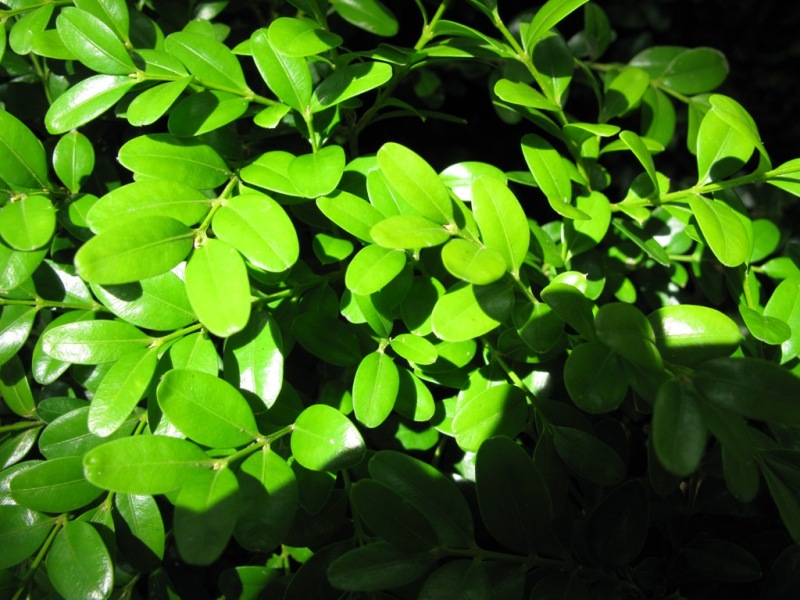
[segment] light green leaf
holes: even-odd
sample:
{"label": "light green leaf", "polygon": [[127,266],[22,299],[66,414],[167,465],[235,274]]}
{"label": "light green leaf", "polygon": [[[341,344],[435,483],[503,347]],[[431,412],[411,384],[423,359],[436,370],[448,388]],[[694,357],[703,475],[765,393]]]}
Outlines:
{"label": "light green leaf", "polygon": [[446,269],[454,276],[464,281],[478,285],[486,285],[499,280],[506,274],[507,265],[504,256],[497,250],[476,244],[460,238],[456,238],[449,241],[442,250],[442,261]]}
{"label": "light green leaf", "polygon": [[95,155],[93,147],[89,139],[78,131],[71,131],[63,136],[56,145],[53,155],[53,165],[55,172],[67,188],[74,194],[78,193],[83,183],[93,172],[95,161]]}
{"label": "light green leaf", "polygon": [[670,363],[692,366],[713,358],[728,356],[734,352],[743,338],[738,325],[724,313],[709,307],[698,305],[683,304],[662,307],[646,316],[654,331],[656,345],[663,358]]}
{"label": "light green leaf", "polygon": [[47,254],[47,250],[39,250],[27,252],[17,251],[10,248],[0,240],[0,289],[9,291],[21,286],[19,285],[28,280],[42,262]]}
{"label": "light green leaf", "polygon": [[77,128],[95,119],[117,103],[137,82],[132,78],[125,75],[95,75],[81,81],[61,95],[54,101],[45,115],[45,125],[51,134],[61,134]]}
{"label": "light green leaf", "polygon": [[15,54],[22,56],[30,53],[32,49],[34,39],[44,31],[50,21],[55,7],[48,4],[37,6],[24,6],[30,9],[20,16],[18,20],[14,22],[8,36],[8,45]]}
{"label": "light green leaf", "polygon": [[398,30],[398,21],[392,12],[379,0],[331,0],[331,4],[336,11],[344,20],[353,25],[368,32],[379,36],[390,37],[394,36]]}
{"label": "light green leaf", "polygon": [[151,495],[172,492],[213,467],[213,461],[194,443],[182,439],[156,435],[142,435],[114,440],[90,450],[83,458],[84,472],[88,481],[104,489],[122,493]]}
{"label": "light green leaf", "polygon": [[[575,66],[575,61],[572,51],[562,36],[555,31],[551,31],[538,41],[532,51],[533,66],[539,73],[538,82],[542,87],[544,92],[557,104],[562,104],[570,87]],[[557,135],[557,125],[546,116],[541,114],[536,114],[535,118],[550,134]]]}
{"label": "light green leaf", "polygon": [[410,149],[396,143],[390,142],[383,145],[377,153],[379,166],[389,185],[411,206],[422,216],[432,221],[445,225],[453,223],[453,207],[447,188],[432,167],[421,157]]}
{"label": "light green leaf", "polygon": [[387,285],[402,271],[406,264],[406,257],[404,252],[375,245],[368,245],[360,250],[353,258],[347,268],[345,275],[345,284],[354,294],[363,295],[369,295],[379,291]]}
{"label": "light green leaf", "polygon": [[188,185],[197,189],[212,189],[224,183],[232,175],[222,158],[212,147],[193,139],[183,140],[169,134],[149,134],[134,138],[120,147],[118,157],[119,163],[136,174],[150,178],[174,181]]}
{"label": "light green leaf", "polygon": [[54,518],[19,505],[11,504],[0,505],[0,548],[0,568],[5,569],[18,564],[32,555],[41,545],[47,537],[54,523]]}
{"label": "light green leaf", "polygon": [[321,212],[332,222],[360,240],[372,243],[371,229],[384,219],[383,215],[367,201],[353,194],[342,191],[338,191],[329,196],[318,198],[316,203]]}
{"label": "light green leaf", "polygon": [[55,230],[56,224],[56,211],[51,200],[44,196],[26,196],[18,200],[7,203],[0,211],[0,234],[6,243],[14,249],[24,251],[31,251],[45,246],[50,240]]}
{"label": "light green leaf", "polygon": [[13,186],[32,189],[39,188],[47,188],[47,161],[42,144],[29,128],[13,115],[4,110],[0,110],[0,179]]}
{"label": "light green leaf", "polygon": [[644,142],[635,132],[626,130],[619,133],[619,137],[630,149],[644,168],[653,185],[653,189],[656,191],[660,188],[656,173],[655,165],[651,154]]}
{"label": "light green leaf", "polygon": [[694,95],[714,90],[722,84],[727,77],[729,69],[725,55],[721,52],[712,48],[695,48],[691,49],[681,49],[666,65],[662,73],[658,73],[658,82],[668,88],[686,95]]}
{"label": "light green leaf", "polygon": [[495,283],[483,286],[477,286],[470,284],[457,284],[436,302],[432,315],[432,324],[435,334],[442,340],[453,342],[463,341],[476,338],[494,329],[509,316],[514,304],[514,298],[510,283],[506,281],[499,281]]}
{"label": "light green leaf", "polygon": [[385,248],[406,249],[418,249],[440,245],[450,238],[450,233],[440,224],[418,215],[410,214],[406,215],[393,215],[376,223],[370,230],[370,237],[377,244]]}
{"label": "light green leaf", "polygon": [[101,536],[91,524],[84,521],[68,521],[56,536],[45,561],[49,578],[56,590],[67,600],[83,600],[89,598],[106,598],[110,596],[114,583],[114,565]]}
{"label": "light green leaf", "polygon": [[743,305],[739,305],[739,312],[743,320],[745,325],[755,339],[770,345],[781,345],[792,337],[792,330],[787,323],[777,318],[764,315],[753,309]]}
{"label": "light green leaf", "polygon": [[302,466],[313,471],[336,471],[349,468],[361,462],[365,454],[364,440],[358,430],[348,418],[337,410],[327,405],[316,404],[306,408],[297,418],[294,424],[290,442],[293,456]]}
{"label": "light green leaf", "polygon": [[314,153],[297,156],[289,163],[287,173],[290,179],[301,196],[308,198],[315,198],[329,194],[334,190],[343,176],[346,160],[344,151],[340,145],[329,145]]}
{"label": "light green leaf", "polygon": [[788,278],[781,282],[773,292],[764,309],[764,316],[778,319],[790,326],[791,334],[781,345],[781,365],[800,354],[800,278]]}
{"label": "light green leaf", "polygon": [[546,140],[535,134],[528,134],[522,137],[522,149],[525,160],[537,184],[544,194],[554,211],[567,218],[574,219],[589,219],[588,215],[570,204],[572,196],[571,181],[561,156]]}
{"label": "light green leaf", "polygon": [[391,338],[390,345],[393,350],[400,356],[413,363],[421,365],[432,364],[438,358],[438,353],[435,346],[425,338],[411,333],[403,333]]}
{"label": "light green leaf", "polygon": [[141,349],[149,345],[154,339],[128,323],[118,321],[99,320],[68,323],[48,330],[42,335],[44,352],[53,357],[73,364],[99,364],[116,361],[129,352]]}
{"label": "light green leaf", "polygon": [[591,219],[565,221],[563,225],[565,240],[571,256],[576,256],[583,253],[599,244],[605,237],[611,222],[611,205],[606,195],[593,190],[589,195],[579,196],[575,198],[575,207],[589,215]]}
{"label": "light green leaf", "polygon": [[287,17],[279,17],[270,23],[268,30],[268,35],[271,46],[279,53],[291,57],[305,57],[323,53],[339,46],[343,40],[339,35],[325,30],[310,20]]}
{"label": "light green leaf", "polygon": [[245,264],[238,252],[228,244],[216,239],[210,238],[201,246],[195,249],[186,266],[185,277],[187,294],[193,309],[205,327],[213,334],[222,337],[227,337],[243,329],[248,321],[251,309],[251,300],[249,280]]}
{"label": "light green leaf", "polygon": [[213,341],[204,333],[196,333],[183,338],[169,348],[169,359],[174,369],[188,369],[205,372],[216,376],[219,371],[219,357]]}
{"label": "light green leaf", "polygon": [[135,72],[137,68],[122,42],[112,30],[102,21],[92,14],[78,8],[68,7],[62,10],[56,20],[56,25],[59,35],[67,48],[78,60],[90,69],[99,73],[111,75],[127,75]]}
{"label": "light green leaf", "polygon": [[239,171],[243,181],[273,191],[292,196],[301,196],[289,175],[289,166],[295,158],[293,154],[279,150],[267,152],[258,157],[254,162]]}
{"label": "light green leaf", "polygon": [[180,102],[172,109],[168,121],[168,130],[174,135],[181,137],[187,137],[198,136],[218,129],[236,120],[246,112],[249,105],[248,99],[230,92],[215,90],[205,90],[201,92],[192,94]]}
{"label": "light green leaf", "polygon": [[389,64],[381,62],[363,62],[351,64],[337,70],[321,82],[314,91],[311,100],[310,109],[312,113],[319,112],[381,86],[392,78],[392,69]]}
{"label": "light green leaf", "polygon": [[705,450],[707,439],[707,429],[697,400],[690,390],[677,379],[668,379],[659,389],[653,409],[652,426],[653,447],[659,460],[667,470],[678,476],[685,477],[693,473],[698,466]]}
{"label": "light green leaf", "polygon": [[749,159],[755,148],[755,144],[750,134],[741,131],[719,116],[718,112],[712,109],[702,119],[697,136],[697,149],[698,185],[702,185],[713,180],[722,180],[740,170]]}
{"label": "light green leaf", "polygon": [[634,224],[620,218],[615,218],[611,220],[614,228],[626,238],[632,242],[658,263],[664,266],[670,266],[671,262],[669,256],[663,246],[659,244],[657,240],[640,227]]}
{"label": "light green leaf", "polygon": [[368,428],[375,428],[385,421],[393,409],[399,390],[399,372],[391,357],[382,352],[376,351],[365,356],[361,361],[356,371],[353,386],[353,407],[356,419]]}
{"label": "light green leaf", "polygon": [[620,302],[605,303],[600,309],[595,317],[595,329],[598,340],[626,360],[644,369],[660,371],[662,367],[662,361],[656,345],[655,335],[652,327],[644,315],[635,306]]}
{"label": "light green leaf", "polygon": [[725,266],[734,267],[744,263],[748,259],[750,252],[749,237],[744,225],[733,209],[723,202],[718,200],[710,200],[702,196],[694,194],[689,199],[689,205],[704,237],[715,256]]}
{"label": "light green leaf", "polygon": [[494,178],[484,177],[473,183],[472,192],[473,199],[472,207],[483,241],[487,248],[495,250],[503,256],[507,270],[516,275],[526,256],[530,240],[530,231],[525,213],[517,199],[508,187]]}
{"label": "light green leaf", "polygon": [[88,282],[107,285],[133,282],[166,273],[187,257],[193,246],[194,231],[172,217],[148,216],[124,222],[104,230],[80,247],[75,257],[75,264],[81,278]]}
{"label": "light green leaf", "polygon": [[269,88],[283,103],[300,112],[304,113],[311,103],[312,91],[312,79],[308,64],[304,57],[291,57],[277,53],[270,43],[267,29],[258,29],[250,38],[252,54],[259,72]]}
{"label": "light green leaf", "polygon": [[507,79],[500,79],[495,83],[494,92],[500,99],[513,104],[541,110],[560,111],[561,107],[555,104],[542,94],[526,83],[514,81]]}
{"label": "light green leaf", "polygon": [[524,394],[520,388],[509,384],[498,384],[490,387],[459,402],[452,423],[452,429],[459,447],[466,451],[477,451],[484,441],[496,435],[514,438],[523,429],[528,419],[528,409]]}
{"label": "light green leaf", "polygon": [[83,405],[78,408],[66,408],[67,412],[53,419],[41,433],[38,444],[41,454],[48,459],[59,458],[69,456],[76,456],[80,457],[93,448],[114,439],[131,435],[137,423],[136,417],[129,417],[125,423],[117,429],[110,438],[101,438],[89,431],[89,424],[88,420],[90,407]]}
{"label": "light green leaf", "polygon": [[606,121],[625,114],[639,104],[650,83],[650,78],[645,70],[630,66],[617,75],[607,86],[604,93],[604,101],[601,113],[601,120]]}
{"label": "light green leaf", "polygon": [[154,86],[137,95],[129,105],[126,112],[126,117],[131,125],[138,126],[151,125],[163,116],[181,95],[192,80],[192,76],[186,76],[179,79]]}
{"label": "light green leaf", "polygon": [[105,375],[91,401],[88,420],[88,427],[93,434],[103,437],[108,436],[117,430],[128,418],[131,412],[146,392],[157,366],[157,350],[152,348],[145,350],[135,350],[127,353],[118,360]]}
{"label": "light green leaf", "polygon": [[183,31],[170,34],[165,41],[165,48],[167,52],[181,61],[189,70],[194,77],[202,83],[226,89],[231,89],[250,94],[241,66],[236,57],[226,45],[209,36]]}
{"label": "light green leaf", "polygon": [[228,199],[214,215],[212,226],[217,237],[235,248],[253,265],[269,272],[279,273],[288,270],[299,258],[299,241],[292,221],[281,206],[267,195],[249,192]]}
{"label": "light green leaf", "polygon": [[525,35],[526,48],[533,48],[538,41],[544,37],[554,27],[570,14],[588,1],[586,0],[548,0],[544,5],[539,8],[532,19]]}

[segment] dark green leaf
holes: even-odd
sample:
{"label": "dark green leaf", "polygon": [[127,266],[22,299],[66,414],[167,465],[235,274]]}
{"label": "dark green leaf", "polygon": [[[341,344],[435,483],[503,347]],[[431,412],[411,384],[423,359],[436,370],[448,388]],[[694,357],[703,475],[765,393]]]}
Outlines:
{"label": "dark green leaf", "polygon": [[639,481],[631,480],[621,485],[609,493],[595,508],[590,516],[586,526],[586,535],[594,555],[606,569],[620,568],[633,562],[643,549],[648,536],[649,524],[649,515],[647,491]]}
{"label": "dark green leaf", "polygon": [[35,402],[22,360],[18,355],[14,355],[4,364],[0,368],[0,397],[11,411],[20,417],[29,417],[33,415],[35,408]]}
{"label": "dark green leaf", "polygon": [[378,541],[359,547],[344,554],[332,562],[327,572],[328,579],[336,588],[354,591],[377,591],[396,587],[413,582],[424,574],[434,561],[429,552],[411,554],[386,542]]}
{"label": "dark green leaf", "polygon": [[487,600],[493,597],[493,590],[487,563],[473,561],[465,559],[459,559],[447,563],[439,567],[426,579],[418,596],[419,600],[433,600],[449,596],[473,600]]}
{"label": "dark green leaf", "polygon": [[684,477],[689,475],[697,469],[704,453],[707,439],[707,430],[700,407],[692,391],[676,379],[669,379],[661,385],[655,400],[652,421],[652,435],[653,447],[659,460],[667,470],[676,475]]}
{"label": "dark green leaf", "polygon": [[614,410],[622,403],[628,389],[623,367],[617,355],[597,342],[590,342],[578,346],[571,351],[564,365],[564,382],[570,397],[577,406],[587,412],[595,414],[605,413]]}
{"label": "dark green leaf", "polygon": [[358,339],[350,327],[341,320],[315,313],[306,313],[298,316],[292,326],[292,330],[301,346],[316,356],[334,365],[341,366],[355,366],[360,362],[362,355],[358,343]]}
{"label": "dark green leaf", "polygon": [[524,158],[538,186],[543,192],[554,211],[567,218],[574,219],[589,219],[588,215],[570,204],[572,197],[571,183],[568,172],[560,155],[551,144],[536,134],[527,134],[522,139],[522,149]]}
{"label": "dark green leaf", "polygon": [[584,431],[570,427],[553,427],[553,442],[558,455],[574,473],[590,482],[603,486],[611,486],[620,482],[625,475],[626,467],[619,455],[609,446],[593,435]]}
{"label": "dark green leaf", "polygon": [[734,352],[742,338],[738,325],[724,313],[709,307],[689,304],[682,304],[663,307],[649,314],[647,318],[654,331],[656,345],[663,358],[669,362],[688,366],[692,366],[713,358],[728,356]]}
{"label": "dark green leaf", "polygon": [[528,408],[524,394],[520,388],[509,384],[497,384],[459,401],[452,423],[452,429],[458,444],[462,449],[476,452],[484,441],[496,435],[514,437],[524,428],[528,418]]}
{"label": "dark green leaf", "polygon": [[714,538],[707,534],[700,534],[689,544],[682,549],[689,565],[704,576],[714,580],[730,582],[745,582],[754,581],[761,578],[761,570],[758,560],[749,552],[740,546],[728,540],[718,538]]}

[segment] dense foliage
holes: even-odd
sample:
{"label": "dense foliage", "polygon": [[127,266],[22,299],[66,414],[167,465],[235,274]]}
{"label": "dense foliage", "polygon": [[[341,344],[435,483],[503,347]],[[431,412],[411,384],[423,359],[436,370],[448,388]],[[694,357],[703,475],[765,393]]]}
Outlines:
{"label": "dense foliage", "polygon": [[[604,2],[550,0],[516,13],[503,1],[272,0],[268,2],[137,0],[3,0],[0,28],[0,386],[0,596],[14,598],[439,598],[515,599],[797,597],[800,584],[800,250],[788,215],[800,194],[800,159],[774,165],[752,117],[737,99],[717,92],[729,73],[725,55],[709,47],[623,45],[623,60]],[[441,133],[476,126],[461,118],[482,111],[479,157]]]}

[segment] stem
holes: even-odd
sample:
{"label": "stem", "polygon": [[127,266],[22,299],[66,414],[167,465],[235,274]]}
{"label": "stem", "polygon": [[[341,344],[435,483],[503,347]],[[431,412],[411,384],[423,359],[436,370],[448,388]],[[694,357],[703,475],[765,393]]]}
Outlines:
{"label": "stem", "polygon": [[150,346],[152,348],[156,348],[160,347],[174,339],[183,337],[189,333],[202,329],[203,325],[199,322],[170,333],[164,336],[154,339]]}
{"label": "stem", "polygon": [[83,304],[78,304],[65,302],[49,301],[39,298],[35,298],[22,300],[12,299],[8,299],[0,297],[0,307],[8,305],[15,305],[36,307],[41,309],[48,308],[85,310],[93,312],[101,311],[106,312],[111,312],[100,304],[94,303],[90,306]]}
{"label": "stem", "polygon": [[39,427],[46,425],[45,421],[37,420],[35,421],[21,421],[5,425],[0,426],[0,434],[16,431],[21,431],[34,428]]}
{"label": "stem", "polygon": [[57,534],[67,522],[67,514],[62,514],[56,518],[54,525],[45,541],[40,548],[30,567],[23,576],[19,586],[11,600],[20,600],[23,596],[26,587],[35,574],[50,548]]}
{"label": "stem", "polygon": [[253,442],[247,446],[228,456],[215,461],[215,468],[220,469],[227,468],[230,464],[254,453],[262,448],[291,433],[294,427],[293,425],[289,425],[269,435],[259,437]]}

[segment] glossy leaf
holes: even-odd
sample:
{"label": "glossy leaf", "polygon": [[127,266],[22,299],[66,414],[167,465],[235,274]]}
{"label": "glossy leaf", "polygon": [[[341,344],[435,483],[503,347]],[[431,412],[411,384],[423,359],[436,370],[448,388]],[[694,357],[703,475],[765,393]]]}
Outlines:
{"label": "glossy leaf", "polygon": [[434,222],[445,225],[453,222],[453,209],[447,188],[433,169],[425,160],[413,151],[401,145],[391,142],[382,146],[378,152],[378,162],[388,184],[410,205],[422,216]]}
{"label": "glossy leaf", "polygon": [[75,262],[79,275],[87,282],[104,285],[123,284],[137,281],[166,273],[187,257],[193,246],[194,231],[182,223],[170,217],[146,216],[107,228],[84,244],[76,253]]}
{"label": "glossy leaf", "polygon": [[126,112],[126,117],[131,125],[138,126],[150,125],[161,119],[181,95],[192,80],[191,76],[186,76],[179,79],[154,86],[140,93],[131,102]]}
{"label": "glossy leaf", "polygon": [[545,96],[529,85],[521,82],[513,81],[506,79],[499,79],[494,87],[494,92],[500,99],[510,103],[535,109],[557,111],[561,108],[552,102]]}
{"label": "glossy leaf", "polygon": [[634,67],[629,67],[622,71],[610,81],[605,90],[601,118],[604,121],[626,114],[638,104],[650,84],[650,78],[644,70]]}
{"label": "glossy leaf", "polygon": [[281,330],[276,321],[268,312],[258,311],[252,313],[251,317],[244,329],[226,340],[224,358],[225,372],[230,375],[230,380],[240,388],[254,393],[263,401],[267,408],[271,407],[277,399],[283,382],[284,354]]}
{"label": "glossy leaf", "polygon": [[370,245],[361,249],[352,259],[347,268],[345,275],[345,284],[354,294],[363,295],[369,295],[379,291],[387,285],[402,271],[406,264],[406,257],[404,252],[385,248],[377,245]]}
{"label": "glossy leaf", "polygon": [[624,399],[628,388],[623,366],[615,353],[609,351],[599,342],[590,342],[578,346],[572,350],[564,365],[564,382],[568,393],[573,402],[584,411],[595,414],[605,413],[617,409]]}
{"label": "glossy leaf", "polygon": [[13,355],[0,369],[0,394],[6,406],[15,414],[22,417],[29,417],[33,415],[35,408],[35,402],[22,361],[18,355]]}
{"label": "glossy leaf", "polygon": [[218,129],[238,119],[246,112],[250,102],[240,95],[225,91],[211,90],[206,90],[191,95],[179,102],[171,111],[168,121],[168,130],[174,135],[181,137],[199,136]]}
{"label": "glossy leaf", "polygon": [[441,225],[425,217],[410,215],[394,215],[380,221],[371,227],[369,234],[371,239],[377,244],[385,248],[404,249],[420,249],[439,245],[450,239],[450,233]]}
{"label": "glossy leaf", "polygon": [[316,203],[321,212],[330,220],[345,231],[365,242],[373,242],[371,235],[371,229],[384,219],[383,215],[368,202],[359,197],[347,192],[338,191],[329,196],[318,198]]}
{"label": "glossy leaf", "polygon": [[287,174],[300,194],[307,198],[315,198],[332,193],[342,177],[345,166],[345,155],[341,146],[335,145],[330,145],[314,153],[301,155],[292,159],[288,166]]}
{"label": "glossy leaf", "polygon": [[738,130],[718,115],[717,111],[713,110],[706,114],[701,123],[697,137],[698,184],[704,184],[710,181],[724,179],[738,171],[748,160],[756,147],[749,134]]}
{"label": "glossy leaf", "polygon": [[306,60],[302,57],[291,57],[276,52],[269,40],[267,29],[258,29],[250,38],[251,48],[256,65],[262,77],[270,89],[283,103],[300,112],[304,112],[311,103],[312,89],[312,77]]}
{"label": "glossy leaf", "polygon": [[[109,440],[99,437],[89,430],[89,406],[80,406],[65,413],[52,420],[41,433],[38,446],[42,455],[48,459],[72,456],[81,457],[91,449],[104,443]],[[136,421],[134,417],[129,416],[128,420],[114,431],[113,439],[130,435],[134,429]]]}
{"label": "glossy leaf", "polygon": [[311,112],[316,113],[372,90],[388,82],[392,77],[392,69],[389,64],[381,62],[363,62],[350,64],[336,71],[321,82],[314,91],[310,103]]}
{"label": "glossy leaf", "polygon": [[118,37],[124,41],[128,39],[128,35],[130,31],[130,15],[126,3],[121,0],[75,0],[75,5],[82,10],[92,14],[98,18],[112,29]]}
{"label": "glossy leaf", "polygon": [[525,37],[526,47],[533,48],[538,40],[542,39],[548,32],[570,14],[581,6],[586,3],[586,0],[548,0],[545,4],[538,9],[533,18],[527,30]]}
{"label": "glossy leaf", "polygon": [[47,188],[47,162],[42,144],[29,128],[15,116],[5,110],[0,110],[0,178],[11,185],[26,188]]}
{"label": "glossy leaf", "polygon": [[6,204],[0,212],[0,234],[6,243],[14,249],[22,251],[31,251],[43,247],[49,242],[55,231],[56,225],[56,211],[50,199],[43,196],[27,196],[17,201]]}
{"label": "glossy leaf", "polygon": [[398,32],[398,22],[393,13],[379,0],[331,0],[331,4],[339,15],[346,21],[353,25],[370,33],[385,37],[392,37]]}
{"label": "glossy leaf", "polygon": [[96,435],[106,437],[118,429],[128,418],[131,412],[144,395],[156,369],[157,361],[157,354],[155,349],[129,351],[115,363],[104,377],[91,401],[88,422],[89,430]]}
{"label": "glossy leaf", "polygon": [[325,52],[340,45],[343,41],[341,37],[320,27],[309,20],[286,17],[280,17],[269,24],[268,35],[271,46],[278,52],[286,56],[297,57],[311,56]]}
{"label": "glossy leaf", "polygon": [[681,49],[658,76],[659,81],[669,88],[682,94],[692,95],[714,90],[725,81],[728,74],[728,64],[724,55],[717,50],[710,48],[695,48],[691,49]]}
{"label": "glossy leaf", "polygon": [[50,107],[45,116],[45,124],[50,134],[61,134],[77,128],[95,119],[113,106],[136,84],[136,80],[126,75],[107,75],[103,74],[90,77],[79,82],[57,98]]}
{"label": "glossy leaf", "polygon": [[560,154],[545,140],[536,134],[527,134],[522,139],[522,149],[524,158],[538,186],[545,195],[550,205],[558,214],[571,219],[589,219],[588,215],[570,204],[572,197],[571,181]]}
{"label": "glossy leaf", "polygon": [[0,538],[3,542],[0,546],[0,568],[6,569],[20,563],[32,555],[41,545],[47,537],[53,525],[54,519],[41,513],[19,505],[0,505]]}
{"label": "glossy leaf", "polygon": [[152,496],[117,493],[114,497],[114,505],[116,509],[115,531],[118,544],[132,564],[144,571],[150,571],[163,559],[165,547],[164,524],[158,505]]}
{"label": "glossy leaf", "polygon": [[211,238],[194,251],[186,266],[186,290],[193,309],[204,326],[213,334],[222,337],[227,337],[243,329],[249,320],[251,308],[250,286],[244,262],[238,252],[225,242]]}
{"label": "glossy leaf", "polygon": [[439,338],[446,341],[455,342],[473,339],[493,330],[510,315],[514,302],[514,298],[510,285],[505,280],[488,285],[477,286],[470,284],[457,284],[436,302],[431,317],[433,330]]}
{"label": "glossy leaf", "polygon": [[213,461],[196,445],[186,440],[165,436],[148,435],[117,439],[95,448],[86,454],[83,459],[83,468],[87,480],[97,486],[108,490],[122,493],[151,495],[172,492],[211,468]]}
{"label": "glossy leaf", "polygon": [[516,274],[525,258],[528,250],[530,235],[526,216],[519,202],[509,188],[494,178],[487,177],[476,180],[472,187],[472,207],[484,244],[502,255],[509,271]]}
{"label": "glossy leaf", "polygon": [[29,337],[38,309],[34,307],[19,305],[9,305],[2,307],[0,314],[0,365],[4,364],[17,354]]}
{"label": "glossy leaf", "polygon": [[508,384],[499,384],[488,388],[459,402],[451,426],[459,447],[467,451],[477,451],[484,441],[496,435],[514,437],[521,431],[528,419],[528,408],[524,394],[518,387]]}
{"label": "glossy leaf", "polygon": [[399,375],[397,367],[391,357],[382,352],[375,351],[365,356],[360,362],[355,374],[353,385],[353,407],[356,419],[367,427],[374,428],[381,424],[390,414],[397,398],[399,387]]}
{"label": "glossy leaf", "polygon": [[697,400],[690,390],[675,379],[670,379],[661,386],[655,401],[652,420],[652,434],[653,446],[659,460],[670,472],[683,477],[690,475],[698,466],[705,450],[707,435],[706,426]]}
{"label": "glossy leaf", "polygon": [[361,462],[365,453],[364,441],[358,430],[346,416],[330,406],[319,404],[315,404],[305,409],[295,421],[291,437],[291,448],[293,456],[302,466],[314,471],[336,471],[349,468]]}
{"label": "glossy leaf", "polygon": [[214,215],[212,223],[215,235],[220,239],[238,250],[252,265],[270,272],[282,272],[287,270],[297,261],[299,254],[299,244],[294,224],[281,206],[271,198],[263,194],[245,193],[229,199]]}
{"label": "glossy leaf", "polygon": [[780,345],[790,339],[792,335],[792,330],[786,323],[779,319],[772,317],[766,316],[751,308],[741,305],[739,308],[739,312],[745,325],[753,337],[758,340],[770,345]]}
{"label": "glossy leaf", "polygon": [[56,20],[56,24],[59,35],[66,47],[79,61],[92,70],[100,73],[112,75],[126,75],[137,71],[136,67],[125,47],[111,28],[94,15],[78,8],[68,7],[61,11]]}
{"label": "glossy leaf", "polygon": [[481,246],[463,239],[457,238],[449,241],[442,250],[442,261],[446,269],[454,276],[464,281],[478,285],[487,285],[501,279],[506,273],[507,265],[503,254],[489,247]]}
{"label": "glossy leaf", "polygon": [[666,361],[687,366],[692,366],[714,358],[728,356],[736,350],[742,338],[738,325],[724,313],[710,307],[686,304],[663,307],[649,314],[647,318],[654,331],[656,345],[661,355]]}
{"label": "glossy leaf", "polygon": [[425,338],[409,333],[404,333],[396,336],[390,341],[391,347],[397,354],[411,362],[422,365],[434,363],[438,355],[434,345]]}
{"label": "glossy leaf", "polygon": [[91,524],[81,521],[68,521],[56,536],[45,562],[50,580],[57,591],[67,600],[78,600],[88,598],[105,598],[110,596],[114,583],[114,573],[112,560],[101,536]]}
{"label": "glossy leaf", "polygon": [[252,410],[240,392],[229,383],[212,375],[203,372],[186,369],[172,369],[165,374],[158,385],[157,394],[159,406],[172,424],[188,437],[203,445],[221,448],[240,446],[252,441],[259,435]]}
{"label": "glossy leaf", "polygon": [[169,359],[175,369],[189,369],[217,375],[219,370],[219,356],[212,340],[204,333],[187,335],[169,348]]}
{"label": "glossy leaf", "polygon": [[734,267],[743,263],[748,259],[750,252],[749,237],[744,225],[733,209],[721,201],[717,200],[710,200],[700,195],[694,195],[689,198],[689,204],[693,214],[709,246],[718,260],[725,266]]}
{"label": "glossy leaf", "polygon": [[129,352],[145,348],[152,341],[151,337],[129,324],[120,321],[98,320],[68,323],[47,331],[43,336],[43,349],[50,356],[70,363],[81,364],[98,364],[116,361]]}
{"label": "glossy leaf", "polygon": [[31,509],[46,512],[59,513],[73,511],[83,507],[96,499],[102,493],[101,489],[91,484],[84,475],[80,456],[66,456],[47,460],[15,475],[11,481],[10,489],[12,497],[16,503]]}
{"label": "glossy leaf", "polygon": [[779,319],[788,325],[792,334],[781,344],[781,363],[785,364],[800,353],[800,298],[798,292],[800,288],[800,280],[796,278],[790,278],[781,282],[773,292],[764,309],[764,316]]}
{"label": "glossy leaf", "polygon": [[53,158],[54,169],[59,178],[73,194],[77,193],[85,180],[92,173],[95,162],[95,155],[93,147],[89,139],[75,130],[62,136],[54,149]]}
{"label": "glossy leaf", "polygon": [[199,34],[184,31],[174,33],[168,36],[165,42],[165,48],[171,55],[179,59],[189,70],[196,79],[208,85],[218,86],[223,89],[232,89],[247,93],[249,89],[246,84],[241,66],[236,57],[227,46],[213,38]]}

